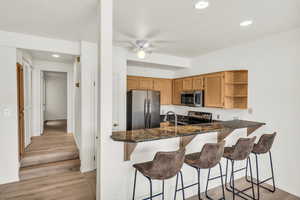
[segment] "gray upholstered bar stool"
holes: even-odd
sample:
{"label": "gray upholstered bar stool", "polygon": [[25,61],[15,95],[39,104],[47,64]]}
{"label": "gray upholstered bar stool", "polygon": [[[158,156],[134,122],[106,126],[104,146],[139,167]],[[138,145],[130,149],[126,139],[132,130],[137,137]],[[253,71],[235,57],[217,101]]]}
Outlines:
{"label": "gray upholstered bar stool", "polygon": [[[220,178],[221,183],[222,187],[222,192],[223,196],[224,197],[220,198],[225,200],[224,183],[223,185],[222,167],[220,161],[223,155],[224,151],[225,141],[223,141],[219,143],[208,143],[204,145],[201,151],[201,152],[194,153],[186,155],[185,162],[188,165],[192,167],[197,170],[198,178],[198,182],[187,186],[184,186],[180,189],[176,190],[175,197],[176,200],[176,193],[181,190],[182,190],[184,194],[184,189],[194,186],[198,185],[198,196],[199,200],[201,200],[200,179],[200,170],[203,169],[208,169],[208,174],[206,188],[205,193],[207,198],[212,200],[212,199],[208,194],[207,189],[208,191],[208,187],[209,181],[214,180],[218,178]],[[219,164],[220,176],[210,178],[210,173],[212,168],[213,168]]]}
{"label": "gray upholstered bar stool", "polygon": [[[256,164],[256,180],[254,183],[257,187],[257,192],[258,196],[257,199],[259,200],[260,198],[260,188],[262,188],[266,190],[271,192],[275,192],[276,190],[274,176],[273,162],[272,161],[271,149],[274,142],[275,137],[277,133],[276,132],[272,134],[265,134],[261,136],[258,142],[259,143],[254,144],[254,146],[252,152],[255,156]],[[259,170],[258,155],[267,154],[265,153],[269,153],[270,166],[271,170],[271,177],[261,181],[259,175]],[[271,180],[272,180],[272,189],[270,189],[260,184],[262,184]],[[248,163],[247,161],[246,172],[246,180],[251,183],[251,182],[252,181],[247,178],[248,174]]]}
{"label": "gray upholstered bar stool", "polygon": [[[178,151],[168,152],[157,152],[153,160],[153,161],[146,162],[132,165],[136,169],[135,172],[134,183],[133,196],[133,200],[135,199],[136,179],[137,175],[137,171],[138,171],[142,174],[149,180],[150,186],[150,195],[149,197],[144,199],[144,200],[148,199],[152,200],[154,196],[155,197],[162,195],[162,199],[164,199],[164,180],[169,179],[177,175],[176,182],[176,186],[175,190],[177,190],[178,180],[178,176],[180,173],[182,183],[183,185],[183,181],[181,171],[180,171],[184,162],[185,156],[185,149],[179,149]],[[158,194],[153,195],[152,192],[152,181],[153,179],[158,180],[162,180],[162,192]],[[183,192],[183,199],[185,199],[184,194]]]}
{"label": "gray upholstered bar stool", "polygon": [[[235,200],[236,195],[244,199],[248,199],[245,197],[247,197],[254,200],[255,199],[254,186],[253,182],[252,175],[251,161],[249,156],[253,148],[256,137],[252,137],[254,138],[240,138],[234,146],[230,147],[225,147],[224,152],[224,158],[226,158],[227,159],[226,166],[225,185],[227,190],[231,192],[233,196],[233,200]],[[246,167],[241,169],[235,170],[234,165],[236,161],[245,161],[243,160],[247,160],[247,164],[249,162],[250,171],[251,179],[251,187],[250,187],[240,190],[236,188],[235,189],[235,185],[234,174],[243,170],[246,170]],[[231,172],[229,188],[227,185],[228,169],[228,162],[231,161]],[[250,189],[252,189],[252,196],[249,195],[244,192]]]}

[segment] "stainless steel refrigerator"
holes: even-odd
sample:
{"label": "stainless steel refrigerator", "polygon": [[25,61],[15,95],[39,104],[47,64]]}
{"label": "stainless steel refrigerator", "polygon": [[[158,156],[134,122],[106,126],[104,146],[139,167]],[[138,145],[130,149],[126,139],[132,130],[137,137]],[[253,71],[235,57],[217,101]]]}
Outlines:
{"label": "stainless steel refrigerator", "polygon": [[132,90],[127,92],[127,130],[143,129],[148,128],[155,128],[160,127],[160,92],[158,91],[136,90]]}

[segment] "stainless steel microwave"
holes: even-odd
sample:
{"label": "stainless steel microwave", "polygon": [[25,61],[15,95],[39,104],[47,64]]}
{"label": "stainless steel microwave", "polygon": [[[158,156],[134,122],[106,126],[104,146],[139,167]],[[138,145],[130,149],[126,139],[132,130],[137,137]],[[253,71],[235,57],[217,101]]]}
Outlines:
{"label": "stainless steel microwave", "polygon": [[181,105],[191,106],[198,107],[203,107],[204,105],[204,91],[191,91],[189,92],[182,92],[181,95]]}

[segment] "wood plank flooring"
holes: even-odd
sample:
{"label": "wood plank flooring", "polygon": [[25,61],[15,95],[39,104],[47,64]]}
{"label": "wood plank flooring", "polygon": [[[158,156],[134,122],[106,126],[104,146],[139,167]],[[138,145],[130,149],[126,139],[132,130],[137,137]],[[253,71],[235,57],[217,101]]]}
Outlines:
{"label": "wood plank flooring", "polygon": [[[260,190],[261,196],[261,200],[300,200],[300,198],[286,192],[282,190],[278,189],[277,189],[275,193],[271,193],[265,190],[261,189]],[[209,189],[208,195],[214,199],[218,199],[222,197],[222,192],[221,187],[217,187],[210,190]],[[250,186],[249,183],[246,182],[244,178],[243,178],[236,181],[236,185],[238,189],[242,189]],[[233,199],[232,197],[232,193],[228,192],[225,188],[225,196],[227,200],[229,200]],[[186,200],[198,200],[198,196],[197,195],[188,199]],[[202,193],[201,196],[203,200],[208,200],[205,195],[206,194]],[[243,199],[237,196],[236,195],[236,200],[243,200]],[[251,190],[246,193],[250,195],[251,195]],[[265,184],[263,185],[271,188],[269,185]],[[255,189],[255,194],[257,194],[256,191],[256,186]],[[181,193],[178,193],[178,195],[181,195]]]}
{"label": "wood plank flooring", "polygon": [[21,161],[20,175],[20,179],[23,180],[45,176],[58,173],[62,173],[70,171],[79,171],[80,167],[79,153],[77,149],[75,141],[73,135],[67,133],[67,120],[57,120],[55,121],[49,121],[45,123],[44,132],[43,136],[32,137],[31,144],[27,148],[24,156]]}
{"label": "wood plank flooring", "polygon": [[0,200],[96,200],[95,193],[96,173],[94,172],[85,173],[83,174],[79,172],[67,172],[69,173],[57,174],[45,177],[31,179],[10,184],[0,185]]}

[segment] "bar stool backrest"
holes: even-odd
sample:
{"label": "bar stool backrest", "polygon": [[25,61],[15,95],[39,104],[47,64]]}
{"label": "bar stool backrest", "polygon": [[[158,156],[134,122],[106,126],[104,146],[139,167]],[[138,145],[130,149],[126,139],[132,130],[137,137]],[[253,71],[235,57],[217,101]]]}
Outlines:
{"label": "bar stool backrest", "polygon": [[171,178],[177,174],[181,169],[184,162],[185,156],[185,149],[183,148],[177,151],[171,152],[157,152],[153,160],[153,163],[151,171],[152,172],[151,177],[155,179],[158,179],[163,180]]}
{"label": "bar stool backrest", "polygon": [[244,160],[248,157],[252,150],[254,145],[255,139],[256,141],[256,135],[255,137],[249,138],[241,138],[239,139],[234,147],[234,150],[231,156],[233,160]]}
{"label": "bar stool backrest", "polygon": [[255,149],[257,149],[258,153],[265,153],[269,152],[274,142],[274,140],[277,134],[275,131],[273,134],[265,134],[261,136],[258,142],[255,146],[256,146]]}
{"label": "bar stool backrest", "polygon": [[202,168],[212,168],[217,165],[220,161],[224,153],[224,151],[225,141],[223,141],[219,143],[208,143],[204,145],[200,154],[199,160],[201,164]]}

